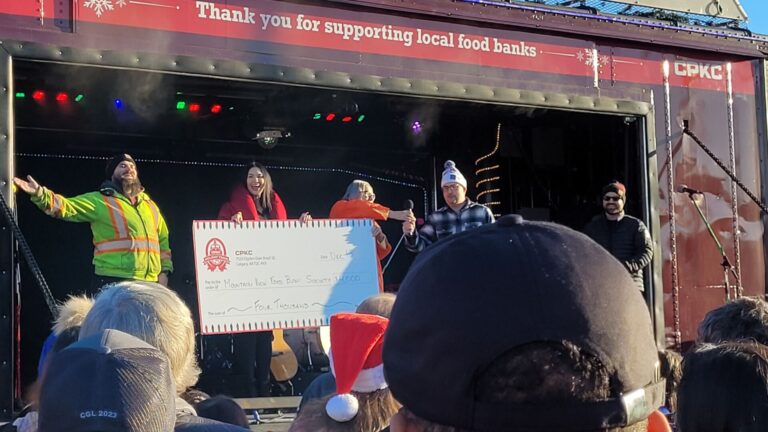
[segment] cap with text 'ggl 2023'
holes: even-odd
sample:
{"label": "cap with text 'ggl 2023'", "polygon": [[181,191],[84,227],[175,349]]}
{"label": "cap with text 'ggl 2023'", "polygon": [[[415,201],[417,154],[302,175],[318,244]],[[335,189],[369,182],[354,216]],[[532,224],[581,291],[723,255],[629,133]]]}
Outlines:
{"label": "cap with text 'ggl 2023'", "polygon": [[128,334],[115,330],[109,329],[74,343],[51,357],[43,378],[39,408],[39,432],[173,432],[175,421],[175,387],[167,357],[156,348]]}

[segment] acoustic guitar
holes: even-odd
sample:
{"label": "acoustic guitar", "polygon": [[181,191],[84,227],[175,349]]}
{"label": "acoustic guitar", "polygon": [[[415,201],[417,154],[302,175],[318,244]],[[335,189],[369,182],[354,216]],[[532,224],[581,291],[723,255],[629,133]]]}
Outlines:
{"label": "acoustic guitar", "polygon": [[296,374],[298,370],[298,361],[291,347],[286,343],[282,329],[275,329],[273,332],[274,339],[272,343],[272,354],[270,368],[274,377],[277,382],[284,382],[293,378]]}

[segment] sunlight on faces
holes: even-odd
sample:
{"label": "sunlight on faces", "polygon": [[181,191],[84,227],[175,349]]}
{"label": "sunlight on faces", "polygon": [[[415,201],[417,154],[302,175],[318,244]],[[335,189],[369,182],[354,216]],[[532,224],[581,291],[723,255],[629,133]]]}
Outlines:
{"label": "sunlight on faces", "polygon": [[602,204],[605,211],[608,214],[614,215],[623,212],[624,206],[624,199],[619,195],[615,193],[609,192],[604,195],[602,199]]}
{"label": "sunlight on faces", "polygon": [[376,201],[375,200],[376,196],[372,188],[370,187],[366,187],[365,189],[360,192],[360,198],[367,201],[372,202]]}
{"label": "sunlight on faces", "polygon": [[255,196],[260,197],[263,192],[266,183],[265,176],[261,169],[258,167],[253,167],[248,170],[247,176],[246,183],[249,193]]}
{"label": "sunlight on faces", "polygon": [[129,161],[121,161],[116,167],[113,173],[113,180],[117,182],[128,179],[132,180],[137,178],[137,169],[135,164]]}
{"label": "sunlight on faces", "polygon": [[458,205],[464,203],[466,196],[466,188],[458,183],[452,183],[442,186],[443,195],[445,202],[449,205]]}

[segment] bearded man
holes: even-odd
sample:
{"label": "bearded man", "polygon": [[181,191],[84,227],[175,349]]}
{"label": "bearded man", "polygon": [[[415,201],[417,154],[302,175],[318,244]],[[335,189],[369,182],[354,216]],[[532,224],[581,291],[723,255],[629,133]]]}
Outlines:
{"label": "bearded man", "polygon": [[105,284],[126,280],[137,280],[157,282],[168,286],[168,273],[173,270],[167,225],[158,207],[144,191],[138,176],[135,160],[128,154],[119,154],[110,159],[106,168],[106,178],[99,190],[68,198],[58,194],[40,185],[29,175],[26,180],[14,177],[13,181],[16,186],[31,196],[31,201],[48,215],[70,222],[88,222],[92,229],[94,249],[94,275],[91,286],[91,294],[97,291]]}
{"label": "bearded man", "polygon": [[651,263],[654,246],[646,226],[641,220],[625,214],[626,188],[622,183],[614,180],[602,189],[602,204],[604,212],[594,217],[584,228],[584,233],[602,246],[622,263],[632,277],[640,291],[644,291],[643,269]]}

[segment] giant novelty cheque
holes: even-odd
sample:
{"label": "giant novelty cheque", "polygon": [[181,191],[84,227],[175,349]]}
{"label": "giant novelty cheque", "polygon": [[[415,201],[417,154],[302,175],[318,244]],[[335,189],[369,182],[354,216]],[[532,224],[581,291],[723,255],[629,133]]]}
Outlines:
{"label": "giant novelty cheque", "polygon": [[352,311],[366,298],[378,292],[378,282],[375,247],[371,220],[356,219],[352,220],[314,220],[308,223],[294,221],[246,221],[239,223],[228,221],[193,221],[194,250],[201,332],[205,334],[231,333],[327,325],[332,314],[347,311]]}

